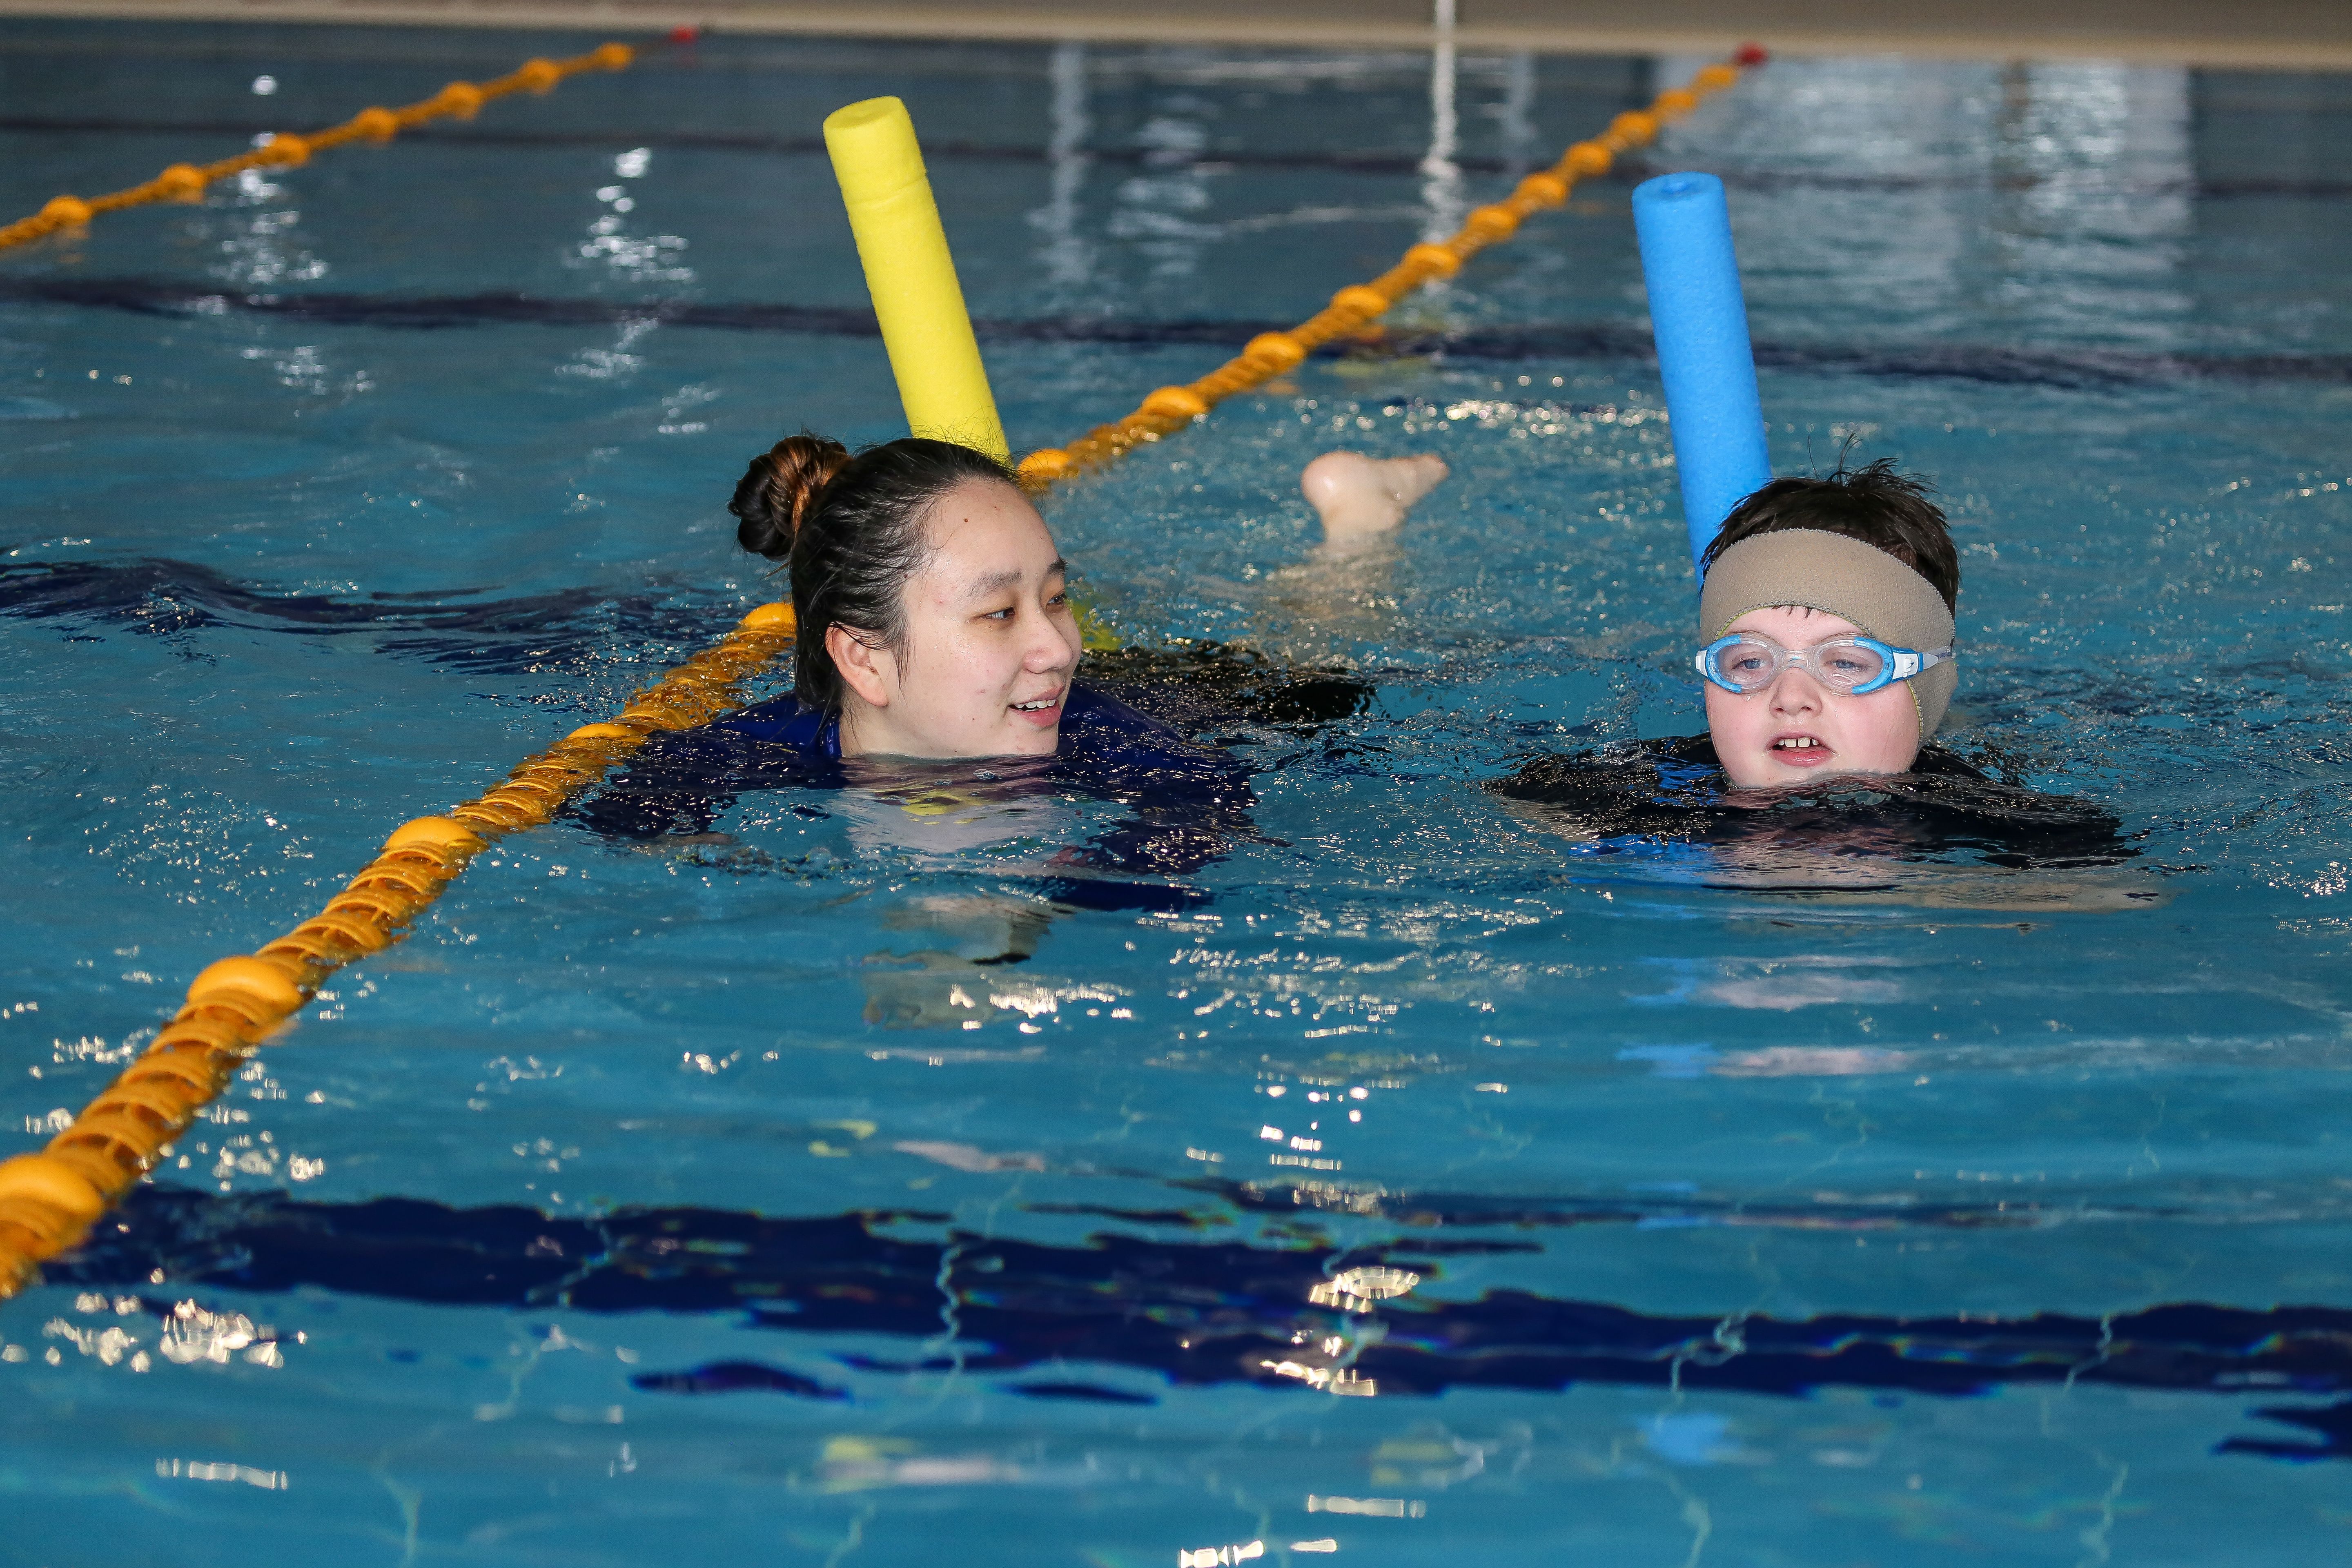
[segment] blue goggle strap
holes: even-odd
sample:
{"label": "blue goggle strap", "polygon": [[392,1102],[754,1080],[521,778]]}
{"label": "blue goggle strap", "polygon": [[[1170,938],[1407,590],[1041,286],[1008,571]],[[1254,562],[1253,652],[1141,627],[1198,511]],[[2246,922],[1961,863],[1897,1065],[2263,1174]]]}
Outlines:
{"label": "blue goggle strap", "polygon": [[1891,681],[1910,679],[1938,665],[1953,661],[1956,656],[1953,647],[1924,651],[1895,647],[1866,637],[1854,639],[1876,650],[1886,662],[1886,668],[1879,679],[1854,689],[1856,694],[1876,689]]}
{"label": "blue goggle strap", "polygon": [[[1876,679],[1847,689],[1850,695],[1864,695],[1897,680],[1909,679],[1938,665],[1955,660],[1957,652],[1951,647],[1925,651],[1896,647],[1866,637],[1857,636],[1848,640],[1878,653],[1885,664]],[[1717,661],[1721,652],[1748,639],[1738,634],[1724,637],[1697,652],[1694,667],[1705,679],[1736,694],[1747,695],[1739,687],[1721,676]]]}

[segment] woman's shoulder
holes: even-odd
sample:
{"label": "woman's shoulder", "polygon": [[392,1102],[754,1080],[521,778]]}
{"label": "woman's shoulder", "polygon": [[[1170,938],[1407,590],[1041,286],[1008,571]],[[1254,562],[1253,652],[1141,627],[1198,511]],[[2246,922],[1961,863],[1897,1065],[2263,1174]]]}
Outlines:
{"label": "woman's shoulder", "polygon": [[1063,757],[1074,763],[1094,762],[1178,766],[1211,756],[1209,749],[1195,745],[1171,726],[1086,682],[1073,680],[1066,699],[1061,731]]}
{"label": "woman's shoulder", "polygon": [[1191,741],[1174,727],[1087,683],[1073,680],[1066,702],[1057,769],[1075,783],[1123,795],[1139,789],[1156,795],[1207,789],[1221,799],[1248,775],[1248,765],[1226,751]]}
{"label": "woman's shoulder", "polygon": [[719,721],[711,727],[752,740],[784,745],[830,758],[839,757],[838,726],[832,714],[804,703],[794,694],[787,694],[749,706]]}
{"label": "woman's shoulder", "polygon": [[[804,747],[820,745],[837,755],[837,724],[833,716],[789,693],[747,707],[721,720],[715,726],[756,740]],[[1066,701],[1063,721],[1064,736],[1078,735],[1098,742],[1139,740],[1181,741],[1175,730],[1084,682],[1072,681]]]}
{"label": "woman's shoulder", "polygon": [[1114,743],[1141,741],[1181,742],[1182,739],[1174,729],[1087,682],[1073,679],[1065,700],[1063,735]]}
{"label": "woman's shoulder", "polygon": [[[1223,754],[1194,744],[1170,725],[1082,681],[1073,681],[1066,695],[1061,731],[1060,762],[1083,771],[1093,766],[1172,768],[1181,772],[1224,758]],[[811,762],[840,758],[838,716],[805,704],[793,695],[787,694],[745,708],[709,727],[736,738],[792,749]]]}

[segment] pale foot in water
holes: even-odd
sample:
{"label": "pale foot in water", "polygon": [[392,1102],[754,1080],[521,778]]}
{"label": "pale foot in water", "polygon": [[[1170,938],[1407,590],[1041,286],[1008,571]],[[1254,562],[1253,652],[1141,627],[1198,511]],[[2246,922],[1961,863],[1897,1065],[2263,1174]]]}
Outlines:
{"label": "pale foot in water", "polygon": [[1308,464],[1301,474],[1301,489],[1321,518],[1327,545],[1346,547],[1397,530],[1410,509],[1449,475],[1447,465],[1433,453],[1378,460],[1357,452],[1337,451],[1324,454]]}

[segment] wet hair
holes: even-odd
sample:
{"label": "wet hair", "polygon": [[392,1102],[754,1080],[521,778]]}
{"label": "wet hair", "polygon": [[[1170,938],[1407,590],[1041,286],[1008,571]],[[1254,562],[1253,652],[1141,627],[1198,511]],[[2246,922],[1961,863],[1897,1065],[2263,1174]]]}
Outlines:
{"label": "wet hair", "polygon": [[1730,546],[1760,534],[1798,529],[1831,532],[1872,545],[1909,566],[1935,588],[1956,614],[1961,571],[1944,512],[1931,500],[1932,486],[1898,471],[1884,458],[1857,469],[1840,468],[1826,478],[1783,478],[1767,483],[1735,507],[1703,554],[1702,575]]}
{"label": "wet hair", "polygon": [[729,504],[743,549],[788,564],[796,624],[795,693],[811,707],[835,713],[843,706],[844,681],[826,646],[826,633],[837,624],[871,647],[899,649],[906,637],[905,588],[931,552],[925,525],[931,508],[945,492],[971,479],[1017,484],[1013,470],[994,458],[951,442],[909,437],[851,453],[841,443],[805,433],[789,437],[753,459]]}

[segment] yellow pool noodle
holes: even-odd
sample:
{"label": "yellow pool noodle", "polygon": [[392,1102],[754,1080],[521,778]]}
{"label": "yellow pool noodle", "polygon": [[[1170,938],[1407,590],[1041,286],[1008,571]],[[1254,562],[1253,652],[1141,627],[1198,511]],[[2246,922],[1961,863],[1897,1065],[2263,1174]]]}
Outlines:
{"label": "yellow pool noodle", "polygon": [[887,96],[853,103],[826,117],[824,130],[898,387],[913,435],[951,440],[1009,460],[1009,451],[908,113],[901,99]]}

